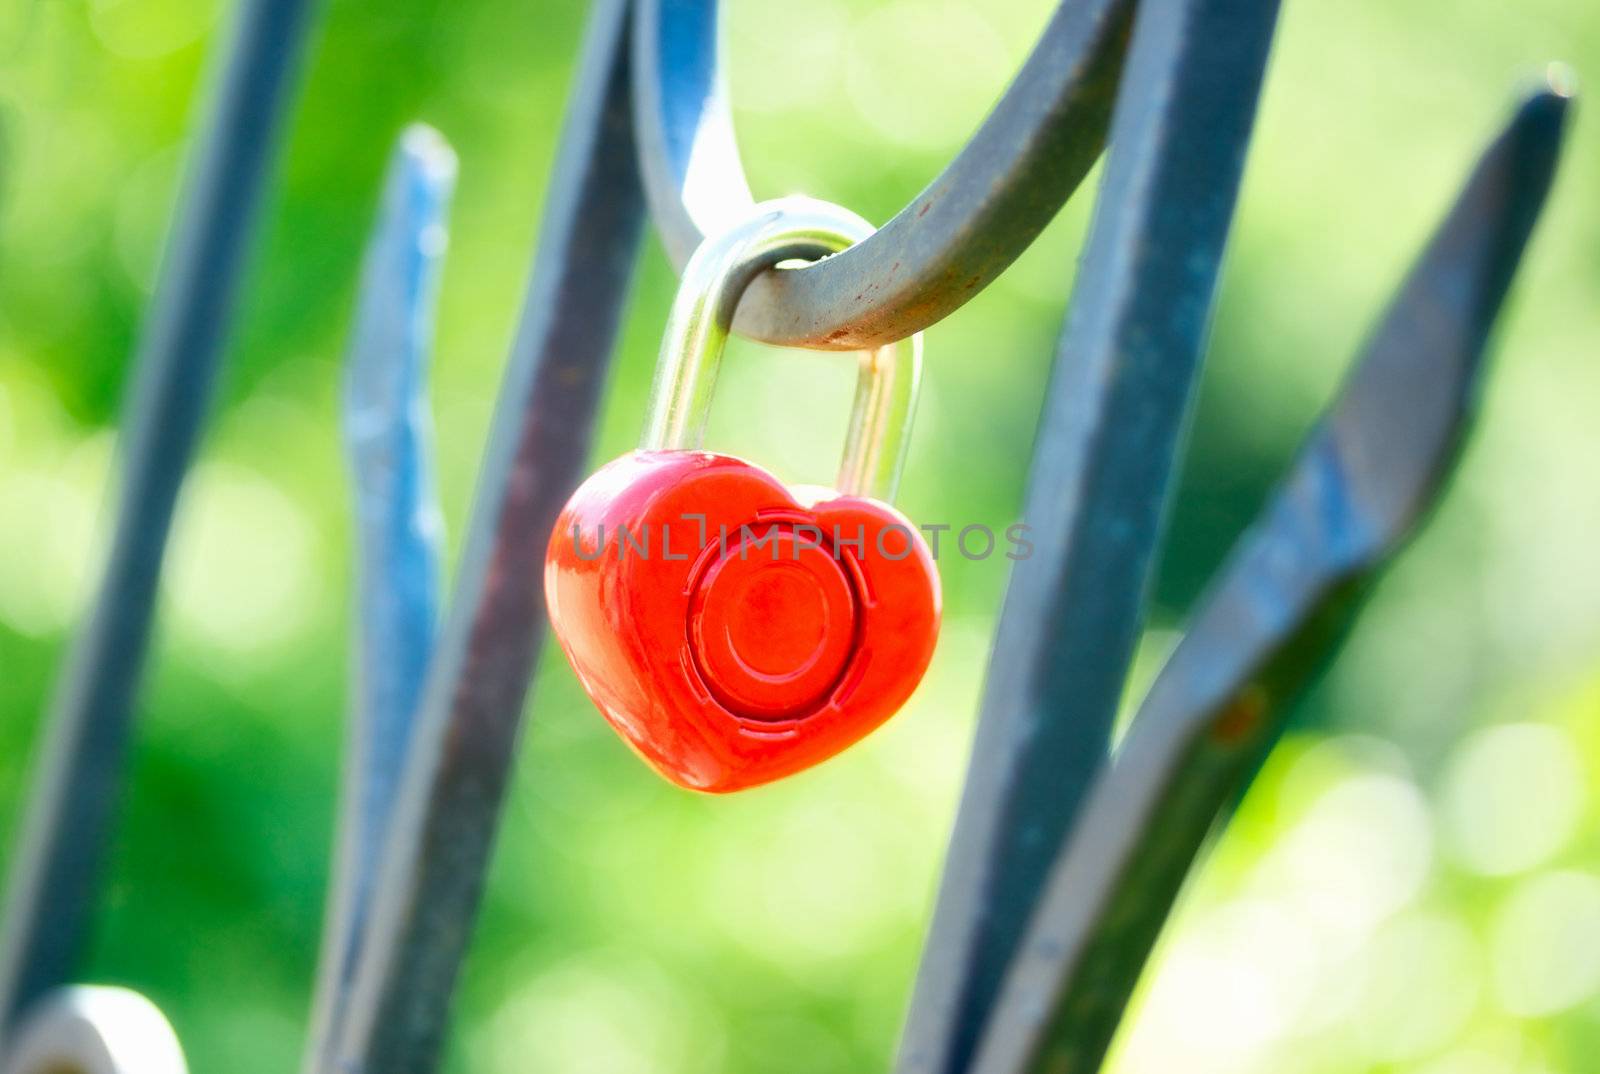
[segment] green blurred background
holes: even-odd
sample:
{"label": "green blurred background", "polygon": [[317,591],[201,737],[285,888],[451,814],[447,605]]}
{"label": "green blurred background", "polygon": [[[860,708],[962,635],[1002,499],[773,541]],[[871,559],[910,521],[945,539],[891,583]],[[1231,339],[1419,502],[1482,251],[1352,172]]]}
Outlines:
{"label": "green blurred background", "polygon": [[[1504,319],[1482,421],[1444,508],[1387,580],[1187,897],[1118,1049],[1117,1071],[1558,1074],[1591,1069],[1600,1049],[1600,346],[1600,117],[1580,102],[1566,162]],[[442,302],[434,397],[444,511],[457,541],[522,289],[586,5],[573,0],[332,0],[296,108],[216,416],[181,508],[121,825],[85,978],[143,989],[170,1015],[199,1074],[286,1072],[298,1062],[321,915],[349,660],[349,497],[337,438],[336,401],[360,249],[392,138],[414,117],[436,124],[461,153],[461,182]],[[598,718],[558,655],[546,654],[450,1047],[452,1072],[855,1072],[884,1068],[906,1001],[964,762],[1006,563],[942,558],[949,616],[934,667],[909,710],[848,756],[777,786],[717,801],[676,791],[644,769]],[[1600,6],[1585,0],[1287,0],[1224,276],[1203,389],[1136,683],[1147,682],[1197,593],[1307,427],[1521,83],[1553,58],[1600,78]],[[225,6],[216,0],[13,0],[0,15],[0,854],[9,853],[43,705],[107,530],[114,421]],[[734,103],[757,194],[811,193],[885,220],[935,174],[997,97],[1049,15],[1052,0],[749,0],[726,5]],[[1018,514],[1033,425],[1096,183],[1092,182],[1009,273],[928,335],[928,383],[901,503],[914,518],[1005,526]],[[850,390],[850,364],[737,345],[721,385],[711,441],[806,481],[830,475]],[[674,278],[652,236],[604,412],[597,462],[632,444]]]}

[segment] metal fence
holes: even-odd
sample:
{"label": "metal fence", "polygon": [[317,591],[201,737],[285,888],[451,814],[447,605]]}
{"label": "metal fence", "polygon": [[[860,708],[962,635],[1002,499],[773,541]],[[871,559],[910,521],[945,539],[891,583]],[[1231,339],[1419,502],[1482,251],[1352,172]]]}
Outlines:
{"label": "metal fence", "polygon": [[[1377,323],[1343,388],[1223,567],[1114,751],[1111,726],[1135,646],[1276,18],[1277,0],[1065,0],[1006,94],[945,172],[873,236],[824,262],[763,273],[739,305],[734,327],[757,340],[800,347],[853,350],[899,340],[960,308],[1021,253],[1078,187],[1107,145],[1104,179],[1036,433],[1024,515],[1037,535],[1035,555],[1015,566],[995,638],[966,785],[898,1059],[899,1074],[1094,1071],[1201,844],[1274,742],[1294,701],[1335,651],[1373,580],[1435,500],[1470,418],[1484,345],[1556,167],[1569,95],[1558,73],[1519,101]],[[358,665],[336,864],[304,1071],[403,1074],[436,1068],[546,625],[538,541],[581,476],[643,225],[653,220],[676,264],[753,202],[739,162],[719,68],[715,0],[594,0],[519,329],[504,375],[458,577],[446,603],[431,583],[439,556],[422,401],[454,158],[437,134],[415,127],[399,142],[367,262],[348,374],[346,434],[358,488]],[[155,1008],[127,991],[71,985],[119,787],[166,537],[238,305],[238,280],[316,6],[309,0],[241,0],[221,81],[196,151],[124,417],[116,533],[95,602],[62,671],[7,893],[0,953],[0,1067],[13,1074],[181,1071],[179,1047]]]}

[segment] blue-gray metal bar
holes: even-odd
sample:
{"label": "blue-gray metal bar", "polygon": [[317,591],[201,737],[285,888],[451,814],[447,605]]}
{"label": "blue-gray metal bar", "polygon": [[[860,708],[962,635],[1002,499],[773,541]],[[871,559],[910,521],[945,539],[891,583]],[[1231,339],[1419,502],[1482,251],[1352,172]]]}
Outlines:
{"label": "blue-gray metal bar", "polygon": [[[993,111],[945,171],[873,236],[811,267],[767,271],[748,288],[736,312],[735,331],[776,344],[847,350],[876,348],[908,337],[942,318],[976,295],[1029,245],[1077,187],[1102,152],[1135,0],[1063,0],[1026,63]],[[718,0],[638,0],[635,38],[636,102],[642,165],[653,216],[674,262],[681,268],[706,235],[720,233],[745,218],[754,202],[739,159],[718,54]]]}
{"label": "blue-gray metal bar", "polygon": [[1149,576],[1205,339],[1217,279],[1278,7],[1277,0],[1143,0],[1115,112],[1104,182],[1044,406],[1023,516],[1035,535],[1036,554],[1014,567],[996,637],[974,750],[896,1069],[901,1074],[953,1074],[966,1068],[1050,865],[1109,742],[1110,730],[1140,629]]}
{"label": "blue-gray metal bar", "polygon": [[1114,761],[1098,778],[1073,838],[1052,867],[1049,883],[983,1038],[974,1074],[1091,1074],[1098,1069],[1146,959],[1207,834],[1275,740],[1294,701],[1331,656],[1369,585],[1438,497],[1473,411],[1486,339],[1549,187],[1559,152],[1567,101],[1559,91],[1531,96],[1484,156],[1453,209],[1408,278],[1341,394],[1309,439],[1280,489],[1240,542],[1140,709]]}
{"label": "blue-gray metal bar", "polygon": [[9,878],[0,945],[0,1035],[26,1005],[69,978],[90,916],[99,864],[117,798],[166,539],[182,479],[194,452],[233,317],[236,294],[297,63],[313,23],[314,0],[246,0],[240,6],[215,99],[165,259],[157,300],[143,334],[121,440],[120,505],[111,549],[90,618],[75,640],[47,717],[44,742]]}
{"label": "blue-gray metal bar", "polygon": [[593,9],[547,201],[537,257],[517,339],[504,377],[456,587],[430,670],[347,1004],[333,1034],[335,1060],[319,1069],[330,1074],[418,1074],[435,1069],[447,1023],[450,998],[470,937],[510,769],[515,757],[522,710],[546,625],[542,591],[543,557],[556,514],[580,479],[588,458],[593,420],[633,267],[643,216],[630,103],[626,0],[598,0]]}
{"label": "blue-gray metal bar", "polygon": [[[367,254],[346,378],[344,428],[355,498],[358,590],[353,697],[335,861],[313,1009],[312,1042],[330,1048],[327,1027],[340,1021],[413,733],[418,705],[435,641],[438,616],[442,529],[432,473],[432,426],[428,408],[428,367],[433,347],[436,299],[447,239],[447,217],[457,169],[455,154],[436,131],[418,124],[403,133],[389,168],[378,223]],[[332,1058],[308,1054],[311,1070]]]}

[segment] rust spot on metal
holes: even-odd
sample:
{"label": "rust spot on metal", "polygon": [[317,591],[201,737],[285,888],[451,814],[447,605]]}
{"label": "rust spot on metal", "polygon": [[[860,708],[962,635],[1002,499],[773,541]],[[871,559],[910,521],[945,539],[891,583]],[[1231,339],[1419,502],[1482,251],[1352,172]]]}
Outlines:
{"label": "rust spot on metal", "polygon": [[1267,709],[1267,699],[1264,691],[1258,686],[1250,686],[1243,691],[1220,713],[1212,724],[1211,735],[1214,740],[1223,745],[1236,746],[1255,736],[1262,726]]}

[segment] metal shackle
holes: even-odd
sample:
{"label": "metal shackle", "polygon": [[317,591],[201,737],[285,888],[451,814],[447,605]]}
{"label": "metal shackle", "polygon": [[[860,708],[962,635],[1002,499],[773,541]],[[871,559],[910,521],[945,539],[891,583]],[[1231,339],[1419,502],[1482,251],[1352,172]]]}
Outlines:
{"label": "metal shackle", "polygon": [[[819,260],[873,234],[874,229],[859,216],[838,206],[800,196],[762,202],[740,223],[704,241],[688,262],[668,320],[641,444],[643,450],[694,450],[702,446],[716,376],[741,296],[761,272],[790,260]],[[892,502],[907,453],[920,379],[922,338],[920,332],[898,342],[861,352],[859,375],[836,488],[841,493]]]}

